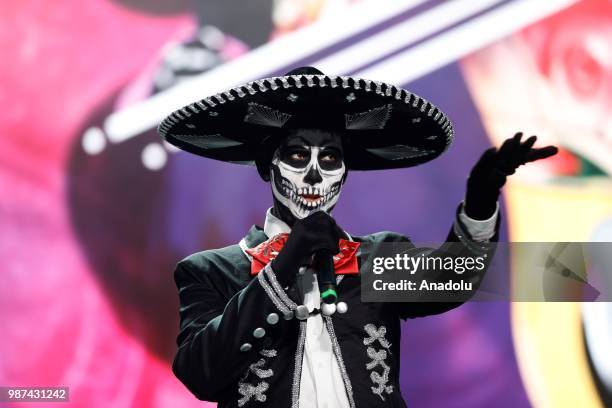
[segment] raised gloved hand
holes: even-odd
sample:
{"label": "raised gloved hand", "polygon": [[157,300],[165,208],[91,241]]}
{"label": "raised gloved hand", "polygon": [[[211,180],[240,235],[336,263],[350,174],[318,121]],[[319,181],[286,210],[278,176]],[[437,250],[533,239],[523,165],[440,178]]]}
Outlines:
{"label": "raised gloved hand", "polygon": [[471,171],[467,184],[467,189],[464,210],[469,217],[478,220],[484,220],[489,218],[494,214],[497,201],[501,191],[501,187],[505,184],[508,175],[512,175],[520,165],[539,160],[555,155],[558,151],[557,147],[551,146],[540,148],[532,148],[538,137],[532,136],[522,142],[522,133],[518,132],[513,138],[506,139],[498,150],[494,147],[486,150]]}
{"label": "raised gloved hand", "polygon": [[339,240],[342,234],[341,230],[337,225],[334,219],[324,211],[317,211],[302,219],[297,220],[294,224],[285,244],[271,264],[273,270],[275,271],[277,278],[283,287],[288,286],[293,282],[301,266],[308,263],[312,254],[322,249],[327,250],[334,254],[339,253]]}

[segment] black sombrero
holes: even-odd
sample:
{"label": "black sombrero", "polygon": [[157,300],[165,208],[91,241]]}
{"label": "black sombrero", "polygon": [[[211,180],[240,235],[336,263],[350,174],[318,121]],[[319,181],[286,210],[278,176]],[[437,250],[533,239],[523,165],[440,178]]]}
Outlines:
{"label": "black sombrero", "polygon": [[264,141],[282,137],[288,129],[303,128],[318,128],[342,132],[345,163],[349,170],[375,170],[414,166],[434,159],[447,149],[453,138],[452,124],[445,114],[427,100],[405,90],[389,84],[350,77],[325,75],[314,68],[306,67],[291,71],[285,76],[257,80],[187,105],[166,117],[158,127],[158,132],[165,140],[181,149],[204,157],[241,164],[254,164],[260,147]]}

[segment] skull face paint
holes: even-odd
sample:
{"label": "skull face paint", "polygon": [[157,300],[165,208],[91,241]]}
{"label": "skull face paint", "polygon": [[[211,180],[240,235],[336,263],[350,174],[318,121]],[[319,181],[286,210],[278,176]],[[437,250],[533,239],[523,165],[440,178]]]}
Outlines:
{"label": "skull face paint", "polygon": [[290,211],[293,216],[298,219],[304,218],[315,211],[321,210],[329,212],[338,201],[346,170],[342,157],[342,148],[338,136],[322,132],[302,130],[287,138],[286,142],[277,149],[272,158],[270,179],[274,196],[279,203]]}

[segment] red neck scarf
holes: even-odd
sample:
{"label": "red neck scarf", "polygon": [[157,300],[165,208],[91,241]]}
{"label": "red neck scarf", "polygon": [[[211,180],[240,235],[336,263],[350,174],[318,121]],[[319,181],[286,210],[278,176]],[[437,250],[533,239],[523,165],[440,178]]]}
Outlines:
{"label": "red neck scarf", "polygon": [[[251,275],[255,275],[278,254],[286,242],[288,235],[287,233],[281,233],[261,243],[253,248],[246,249],[246,252],[252,257],[251,268]],[[333,257],[335,274],[358,274],[359,270],[356,254],[360,244],[357,242],[340,239],[339,242],[340,252]]]}

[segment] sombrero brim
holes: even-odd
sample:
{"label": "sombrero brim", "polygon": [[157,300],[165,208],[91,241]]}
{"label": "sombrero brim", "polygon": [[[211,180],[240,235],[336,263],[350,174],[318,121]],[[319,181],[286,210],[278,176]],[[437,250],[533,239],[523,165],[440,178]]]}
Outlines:
{"label": "sombrero brim", "polygon": [[157,130],[165,140],[183,150],[213,159],[242,164],[254,164],[259,145],[270,136],[279,136],[294,128],[319,128],[339,131],[343,133],[344,156],[347,168],[355,170],[377,170],[414,166],[434,159],[446,150],[453,140],[452,124],[445,114],[427,100],[405,90],[385,83],[349,77],[318,75],[289,75],[254,81],[190,104],[172,113],[161,122]]}

